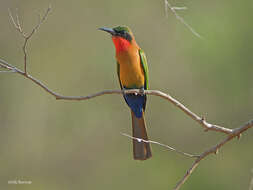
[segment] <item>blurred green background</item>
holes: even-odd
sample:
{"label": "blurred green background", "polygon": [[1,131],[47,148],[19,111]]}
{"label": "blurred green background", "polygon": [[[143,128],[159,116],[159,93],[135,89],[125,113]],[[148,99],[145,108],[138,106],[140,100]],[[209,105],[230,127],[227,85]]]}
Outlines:
{"label": "blurred green background", "polygon": [[[64,0],[44,1],[20,0],[0,0],[0,57],[22,69],[23,56],[21,47],[23,40],[10,23],[8,8],[14,13],[17,7],[24,30],[29,32],[37,22],[37,12],[43,13],[51,2],[53,9],[47,20],[33,37],[29,44],[28,72],[46,84],[49,88],[64,95],[86,95],[106,89],[119,89],[114,54],[114,48],[109,35],[97,30],[100,27],[111,27],[124,24],[131,27],[139,44],[147,55],[150,73],[150,89],[156,89],[170,94],[201,116],[205,116],[209,122],[227,127],[234,128],[253,118],[253,86],[252,81],[253,59],[252,55],[253,45],[253,4],[251,0],[238,1],[234,0],[194,1],[169,1],[176,6],[187,6],[188,10],[178,12],[190,25],[204,37],[203,41],[195,36],[169,12],[167,20],[164,11],[164,1],[130,0],[126,1],[118,0],[99,1],[85,0],[70,1]],[[21,76],[9,73],[0,73],[0,189],[42,190],[47,189],[61,190],[78,189],[119,189],[123,190],[136,189],[172,189],[194,161],[153,144],[153,158],[143,162],[133,160],[131,140],[121,135],[121,132],[131,134],[131,123],[129,109],[120,95],[108,95],[82,102],[68,101],[58,101],[30,81]],[[182,188],[182,190],[197,189],[211,190],[216,189],[229,190],[248,189],[252,175],[250,171],[253,166],[252,136],[253,130],[248,130],[239,141],[234,140],[221,149],[217,156],[212,155],[202,162]],[[201,153],[224,138],[223,134],[212,132],[204,133],[203,129],[174,106],[158,97],[148,96],[146,119],[150,139],[164,143],[190,153]],[[32,181],[32,185],[8,185],[8,180],[25,180]]]}

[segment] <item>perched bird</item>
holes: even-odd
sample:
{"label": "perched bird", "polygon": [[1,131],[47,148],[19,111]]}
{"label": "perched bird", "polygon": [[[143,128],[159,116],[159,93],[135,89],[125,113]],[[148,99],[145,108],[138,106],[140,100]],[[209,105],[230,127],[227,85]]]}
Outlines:
{"label": "perched bird", "polygon": [[[98,28],[101,30],[110,33],[116,50],[117,70],[118,77],[121,89],[137,89],[146,90],[148,87],[148,70],[146,57],[143,50],[138,46],[133,35],[133,34],[129,28],[125,26],[119,26],[114,28]],[[145,94],[144,95],[138,94],[123,94],[124,98],[127,104],[131,108],[132,124],[132,129],[133,137],[140,138],[146,140],[148,140],[145,123],[144,116],[147,98]],[[139,142],[133,138],[133,154],[135,160],[146,160],[152,156],[151,151],[150,144],[143,141]]]}

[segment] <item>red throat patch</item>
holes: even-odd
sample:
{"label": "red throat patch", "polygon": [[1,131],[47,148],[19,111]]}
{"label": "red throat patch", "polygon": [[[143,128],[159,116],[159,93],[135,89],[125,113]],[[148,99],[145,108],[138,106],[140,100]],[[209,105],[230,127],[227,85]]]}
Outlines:
{"label": "red throat patch", "polygon": [[131,44],[129,41],[121,37],[114,37],[113,35],[112,39],[116,49],[116,52],[127,51],[129,47]]}

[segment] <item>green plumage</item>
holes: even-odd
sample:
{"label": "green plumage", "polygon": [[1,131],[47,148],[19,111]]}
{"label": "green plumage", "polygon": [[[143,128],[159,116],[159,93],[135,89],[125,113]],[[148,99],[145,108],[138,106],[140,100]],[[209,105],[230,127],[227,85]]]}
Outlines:
{"label": "green plumage", "polygon": [[141,48],[139,51],[139,52],[141,63],[144,73],[145,80],[144,89],[147,90],[148,88],[149,82],[148,71],[147,60],[144,52]]}

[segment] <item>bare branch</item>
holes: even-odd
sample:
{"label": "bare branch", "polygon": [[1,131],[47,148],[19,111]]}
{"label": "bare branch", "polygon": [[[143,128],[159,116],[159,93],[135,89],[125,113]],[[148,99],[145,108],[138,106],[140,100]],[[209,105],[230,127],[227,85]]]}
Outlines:
{"label": "bare branch", "polygon": [[[0,60],[0,67],[3,68],[7,69],[8,70],[12,70],[16,71],[14,66],[13,66],[9,64],[5,61],[1,59]],[[21,70],[21,72],[22,72],[22,71]]]}
{"label": "bare branch", "polygon": [[188,169],[186,173],[183,177],[177,184],[174,189],[175,190],[179,190],[181,186],[182,186],[199,164],[199,162],[212,153],[217,154],[219,149],[228,142],[234,138],[240,136],[240,134],[247,130],[253,126],[253,120],[251,120],[249,121],[240,127],[233,130],[234,131],[230,134],[222,141],[201,154],[195,161],[192,166]]}
{"label": "bare branch", "polygon": [[[183,177],[176,185],[174,189],[175,190],[179,190],[181,187],[190,176],[195,169],[196,169],[200,162],[200,161],[204,159],[209,155],[213,153],[216,154],[218,154],[218,150],[228,142],[234,138],[240,136],[241,134],[242,133],[247,130],[253,126],[253,120],[251,120],[249,121],[240,127],[238,128],[233,129],[231,133],[222,141],[216,145],[205,151],[200,155],[195,155],[183,152],[167,145],[154,141],[149,140],[145,140],[140,138],[133,137],[127,134],[123,133],[121,133],[122,135],[130,138],[135,140],[139,142],[142,142],[156,144],[160,146],[164,147],[172,151],[174,151],[185,156],[193,158],[197,158],[196,159],[192,165],[187,171]],[[250,190],[253,188],[253,178],[250,185]]]}
{"label": "bare branch", "polygon": [[[23,35],[23,32],[20,22],[18,14],[18,12],[16,12],[16,24],[21,34],[22,33]],[[17,11],[18,11],[18,10],[17,9]]]}
{"label": "bare branch", "polygon": [[24,39],[25,37],[25,33],[24,33],[20,24],[18,13],[16,13],[16,21],[15,21],[13,16],[10,10],[11,9],[8,9],[9,15],[10,18],[12,23],[17,31],[21,34]]}
{"label": "bare branch", "polygon": [[41,20],[39,15],[39,20],[37,25],[33,28],[30,34],[28,35],[27,36],[28,40],[31,36],[32,38],[32,36],[39,28],[44,21],[46,21],[47,18],[52,8],[51,9],[51,5],[50,4],[44,15]]}
{"label": "bare branch", "polygon": [[167,19],[168,17],[168,1],[166,0],[164,0],[164,6],[165,4],[164,8],[165,6],[165,13]]}
{"label": "bare branch", "polygon": [[177,11],[178,10],[185,10],[189,8],[185,7],[172,7],[170,8]]}
{"label": "bare branch", "polygon": [[184,152],[176,149],[170,146],[154,141],[150,140],[146,140],[139,138],[134,137],[130,135],[124,133],[120,133],[124,136],[128,137],[137,141],[140,142],[150,143],[159,145],[160,146],[164,147],[169,150],[171,151],[175,151],[175,152],[188,157],[193,158],[199,158],[200,155],[195,155],[187,153]]}
{"label": "bare branch", "polygon": [[169,95],[159,91],[153,90],[144,91],[146,92],[144,93],[147,94],[159,96],[167,100],[180,109],[190,117],[201,125],[205,130],[205,131],[209,130],[216,131],[224,133],[229,134],[232,132],[232,129],[225,128],[220,126],[211,124],[207,122],[204,118],[199,116],[193,112],[177,100]]}
{"label": "bare branch", "polygon": [[[126,90],[106,90],[93,94],[86,96],[64,96],[57,93],[51,90],[44,84],[40,81],[32,76],[9,64],[7,66],[7,62],[3,60],[0,59],[0,65],[6,68],[6,69],[10,69],[15,71],[19,74],[24,76],[28,79],[32,81],[41,87],[46,91],[52,95],[58,100],[86,100],[100,96],[107,94],[113,94],[132,93],[136,93],[141,94],[144,92],[138,89]],[[233,129],[226,128],[208,123],[204,118],[199,116],[193,112],[177,100],[171,96],[160,91],[156,90],[145,90],[144,93],[147,94],[151,95],[158,96],[168,101],[177,107],[181,110],[191,118],[200,124],[205,130],[206,131],[208,130],[220,132],[227,134],[228,134],[232,133]]]}
{"label": "bare branch", "polygon": [[22,26],[21,28],[19,17],[17,12],[16,15],[16,22],[14,19],[12,14],[10,10],[9,11],[9,15],[13,24],[17,31],[21,34],[24,39],[24,43],[22,48],[24,56],[24,72],[26,76],[27,74],[27,44],[29,40],[33,35],[39,28],[44,21],[45,21],[51,10],[51,6],[50,4],[44,15],[41,20],[39,16],[39,19],[38,24],[35,26],[29,34],[27,34],[24,32],[23,31]]}
{"label": "bare branch", "polygon": [[[7,66],[7,62],[3,60],[0,59],[0,65],[6,68],[6,69],[10,69],[13,70],[29,79],[41,87],[46,91],[52,95],[58,100],[86,100],[100,96],[107,94],[114,94],[131,93],[135,93],[142,94],[143,92],[142,91],[138,89],[128,90],[106,90],[93,94],[86,96],[64,96],[57,93],[51,90],[44,84],[37,79],[13,66],[9,64]],[[180,109],[186,114],[201,125],[206,131],[209,130],[220,132],[227,134],[231,134],[233,130],[228,128],[226,128],[208,123],[204,118],[199,116],[193,112],[177,100],[169,95],[157,90],[145,90],[144,93],[146,94],[157,96],[158,96],[168,101]]]}
{"label": "bare branch", "polygon": [[15,73],[15,71],[11,70],[5,70],[7,71],[3,70],[0,70],[0,73]]}
{"label": "bare branch", "polygon": [[174,7],[167,1],[169,0],[164,0],[165,8],[165,13],[167,18],[168,16],[168,9],[172,10],[171,11],[181,23],[183,23],[193,34],[199,38],[203,39],[203,37],[194,30],[181,16],[180,17],[176,11],[179,10],[185,10],[188,8],[186,7]]}

